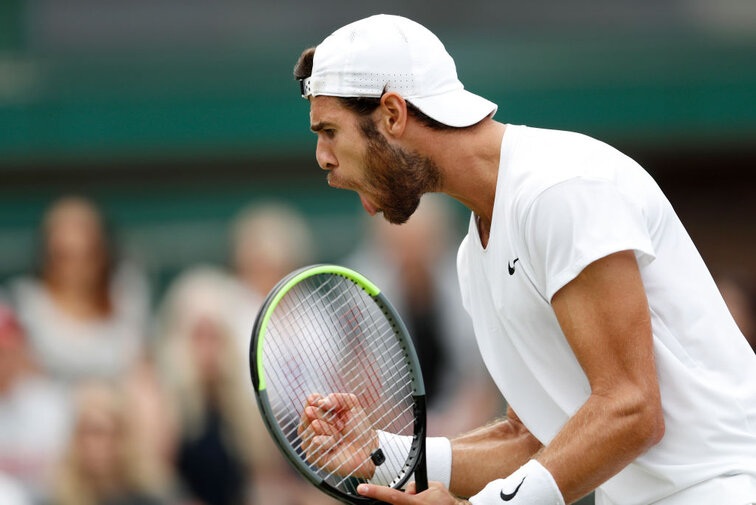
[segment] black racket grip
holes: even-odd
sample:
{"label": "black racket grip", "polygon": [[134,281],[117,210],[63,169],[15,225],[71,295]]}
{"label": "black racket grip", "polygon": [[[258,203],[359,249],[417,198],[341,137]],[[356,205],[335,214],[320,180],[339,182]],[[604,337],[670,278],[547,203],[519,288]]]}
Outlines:
{"label": "black racket grip", "polygon": [[428,489],[428,483],[426,459],[425,442],[425,437],[422,437],[420,444],[420,452],[414,474],[416,486],[416,492],[419,493]]}

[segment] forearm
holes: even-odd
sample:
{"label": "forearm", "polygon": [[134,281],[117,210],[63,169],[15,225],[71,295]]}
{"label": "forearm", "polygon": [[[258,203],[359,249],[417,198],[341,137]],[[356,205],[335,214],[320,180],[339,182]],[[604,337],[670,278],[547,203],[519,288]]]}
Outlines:
{"label": "forearm", "polygon": [[590,384],[591,394],[585,403],[569,420],[549,444],[536,458],[550,472],[568,503],[590,491],[614,475],[661,439],[664,429],[661,401],[654,356],[652,329],[648,303],[639,269],[633,251],[622,251],[605,257],[591,264],[553,296],[551,303],[562,330]]}
{"label": "forearm", "polygon": [[452,465],[450,489],[455,495],[468,497],[477,493],[489,482],[509,475],[535,455],[543,446],[518,420],[508,417],[452,440]]}
{"label": "forearm", "polygon": [[587,494],[624,468],[650,447],[659,441],[663,432],[663,421],[653,399],[645,398],[635,390],[613,391],[612,396],[593,394],[548,445],[538,452],[536,458],[553,476],[566,502],[570,503]]}

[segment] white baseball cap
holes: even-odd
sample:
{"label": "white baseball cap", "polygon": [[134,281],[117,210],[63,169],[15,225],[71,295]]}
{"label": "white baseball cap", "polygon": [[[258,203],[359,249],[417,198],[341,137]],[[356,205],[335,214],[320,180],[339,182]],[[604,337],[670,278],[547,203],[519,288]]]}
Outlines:
{"label": "white baseball cap", "polygon": [[302,97],[322,95],[344,97],[381,97],[385,90],[396,92],[428,116],[446,125],[460,127],[473,125],[497,110],[496,104],[464,89],[457,76],[455,64],[439,39],[425,27],[404,17],[380,14],[356,21],[337,30],[316,47],[311,76],[301,80]]}

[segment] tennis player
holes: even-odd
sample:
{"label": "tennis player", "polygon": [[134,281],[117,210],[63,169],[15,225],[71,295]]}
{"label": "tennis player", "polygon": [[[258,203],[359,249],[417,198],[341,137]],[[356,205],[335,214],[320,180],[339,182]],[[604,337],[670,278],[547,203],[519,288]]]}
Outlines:
{"label": "tennis player", "polygon": [[[331,186],[357,191],[366,210],[400,225],[410,217],[425,192],[445,192],[472,210],[468,234],[458,250],[458,272],[464,305],[473,320],[477,341],[488,369],[509,404],[507,418],[461,437],[428,439],[429,490],[417,494],[369,484],[360,485],[360,494],[397,505],[469,503],[476,505],[546,505],[570,503],[595,489],[598,505],[741,505],[756,502],[756,357],[732,319],[702,259],[665,196],[638,163],[604,143],[580,134],[499,123],[492,118],[498,106],[462,88],[453,61],[440,41],[424,27],[403,17],[379,15],[348,24],[302,55],[294,70],[304,97],[310,101],[311,130],[318,135],[316,157]],[[303,426],[318,441],[339,435],[337,427],[311,421],[326,421],[314,404],[305,408]],[[380,484],[380,471],[372,468],[372,484]],[[385,434],[375,438],[377,444],[392,443]]]}

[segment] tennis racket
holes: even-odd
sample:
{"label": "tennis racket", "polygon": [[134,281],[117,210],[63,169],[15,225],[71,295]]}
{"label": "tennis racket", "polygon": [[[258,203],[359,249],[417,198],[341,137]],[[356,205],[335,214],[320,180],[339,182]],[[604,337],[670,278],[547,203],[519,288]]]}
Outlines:
{"label": "tennis racket", "polygon": [[428,488],[425,458],[425,393],[418,359],[407,331],[395,310],[375,285],[356,271],[333,265],[314,265],[294,271],[279,282],[268,295],[257,316],[253,329],[250,351],[250,368],[258,404],[268,430],[286,458],[301,475],[324,492],[344,503],[359,504],[381,503],[357,494],[357,485],[368,480],[400,489],[414,473],[418,493]]}

